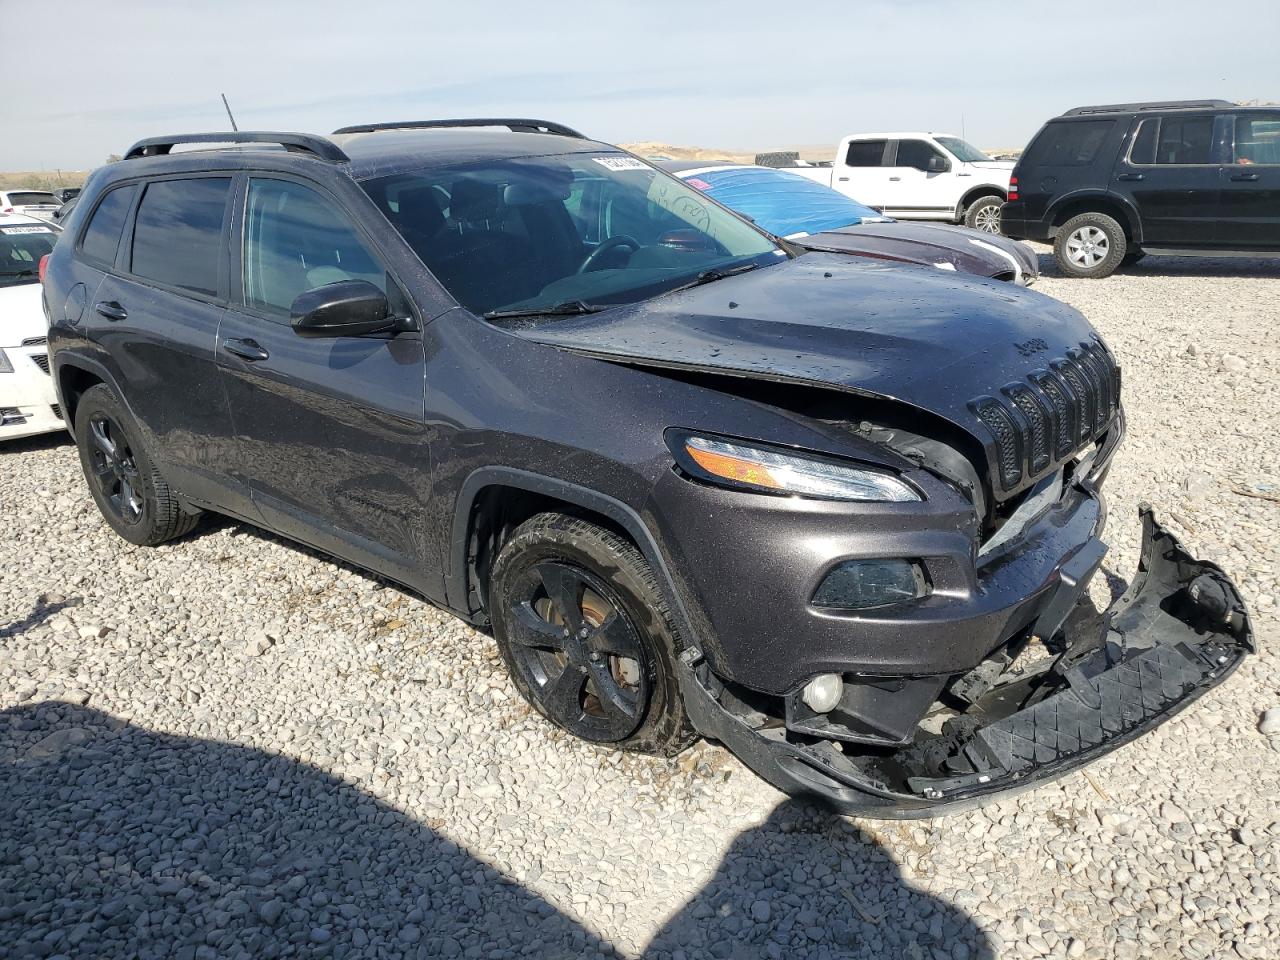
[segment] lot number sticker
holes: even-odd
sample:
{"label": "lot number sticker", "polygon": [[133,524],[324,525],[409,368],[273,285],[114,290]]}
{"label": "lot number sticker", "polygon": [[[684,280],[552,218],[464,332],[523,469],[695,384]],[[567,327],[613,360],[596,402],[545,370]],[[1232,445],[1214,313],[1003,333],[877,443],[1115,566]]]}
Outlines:
{"label": "lot number sticker", "polygon": [[0,232],[7,234],[24,234],[47,233],[53,233],[52,229],[44,226],[31,226],[0,227]]}
{"label": "lot number sticker", "polygon": [[593,161],[611,170],[617,171],[624,170],[648,170],[647,165],[638,159],[620,156],[594,157]]}

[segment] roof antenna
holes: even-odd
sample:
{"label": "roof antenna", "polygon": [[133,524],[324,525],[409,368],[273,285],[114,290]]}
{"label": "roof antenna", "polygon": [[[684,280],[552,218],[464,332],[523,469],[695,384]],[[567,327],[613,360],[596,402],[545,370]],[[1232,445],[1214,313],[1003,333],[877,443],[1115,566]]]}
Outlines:
{"label": "roof antenna", "polygon": [[227,113],[233,131],[238,133],[238,127],[230,108],[225,93],[221,94],[221,98]]}

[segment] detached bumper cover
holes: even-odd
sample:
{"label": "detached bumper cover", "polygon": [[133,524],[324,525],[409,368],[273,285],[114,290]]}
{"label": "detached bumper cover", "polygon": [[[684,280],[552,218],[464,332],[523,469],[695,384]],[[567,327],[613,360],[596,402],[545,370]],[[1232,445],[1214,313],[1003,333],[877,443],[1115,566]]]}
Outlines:
{"label": "detached bumper cover", "polygon": [[722,741],[758,774],[786,792],[818,798],[843,811],[882,817],[924,817],[965,809],[1065,774],[1155,728],[1225,679],[1254,647],[1249,613],[1234,584],[1217,565],[1194,559],[1143,505],[1143,543],[1138,572],[1125,594],[1108,609],[1095,630],[1066,627],[1066,650],[1021,685],[1021,708],[975,723],[952,744],[945,775],[913,775],[896,788],[866,773],[830,742],[791,738],[784,727],[759,723],[760,716],[730,712],[720,701],[715,682],[687,655],[681,665],[682,684],[693,721],[703,733]]}

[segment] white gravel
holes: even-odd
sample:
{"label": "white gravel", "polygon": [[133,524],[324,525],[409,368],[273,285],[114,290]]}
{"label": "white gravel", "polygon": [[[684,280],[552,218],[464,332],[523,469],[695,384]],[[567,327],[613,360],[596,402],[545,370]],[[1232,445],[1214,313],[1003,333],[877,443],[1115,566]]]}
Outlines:
{"label": "white gravel", "polygon": [[[570,740],[532,716],[505,677],[493,642],[395,588],[246,526],[211,523],[187,541],[147,551],[112,536],[87,498],[72,446],[56,437],[0,447],[0,956],[17,957],[261,958],[278,956],[543,957],[866,957],[1275,958],[1280,948],[1280,736],[1261,733],[1263,711],[1280,706],[1280,672],[1274,650],[1280,589],[1280,268],[1276,264],[1149,260],[1100,283],[1044,277],[1038,289],[1080,307],[1105,334],[1123,362],[1130,433],[1107,486],[1112,507],[1110,573],[1127,579],[1136,561],[1138,502],[1149,499],[1197,554],[1220,561],[1251,601],[1261,650],[1221,689],[1154,734],[1063,781],[982,810],[932,822],[882,823],[835,818],[786,801],[721,750],[703,744],[673,762],[623,756]],[[1100,601],[1119,583],[1099,580]]]}

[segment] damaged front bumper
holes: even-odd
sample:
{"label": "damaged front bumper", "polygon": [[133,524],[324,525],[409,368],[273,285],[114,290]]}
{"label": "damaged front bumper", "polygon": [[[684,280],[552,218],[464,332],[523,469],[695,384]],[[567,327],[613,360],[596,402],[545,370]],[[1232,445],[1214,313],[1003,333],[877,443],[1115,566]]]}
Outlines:
{"label": "damaged front bumper", "polygon": [[1063,595],[1076,604],[1061,631],[1047,638],[1052,654],[1025,668],[1022,651],[1015,651],[975,696],[972,678],[952,678],[949,687],[966,691],[966,701],[943,693],[911,742],[896,748],[861,745],[798,732],[779,717],[740,699],[713,675],[695,647],[685,651],[678,668],[687,709],[698,731],[723,743],[760,776],[789,794],[813,797],[847,813],[894,818],[926,817],[970,808],[1067,773],[1155,728],[1226,678],[1254,646],[1248,611],[1235,585],[1217,565],[1196,559],[1142,506],[1143,542],[1138,571],[1126,592],[1098,619],[1080,584],[1064,584]]}

